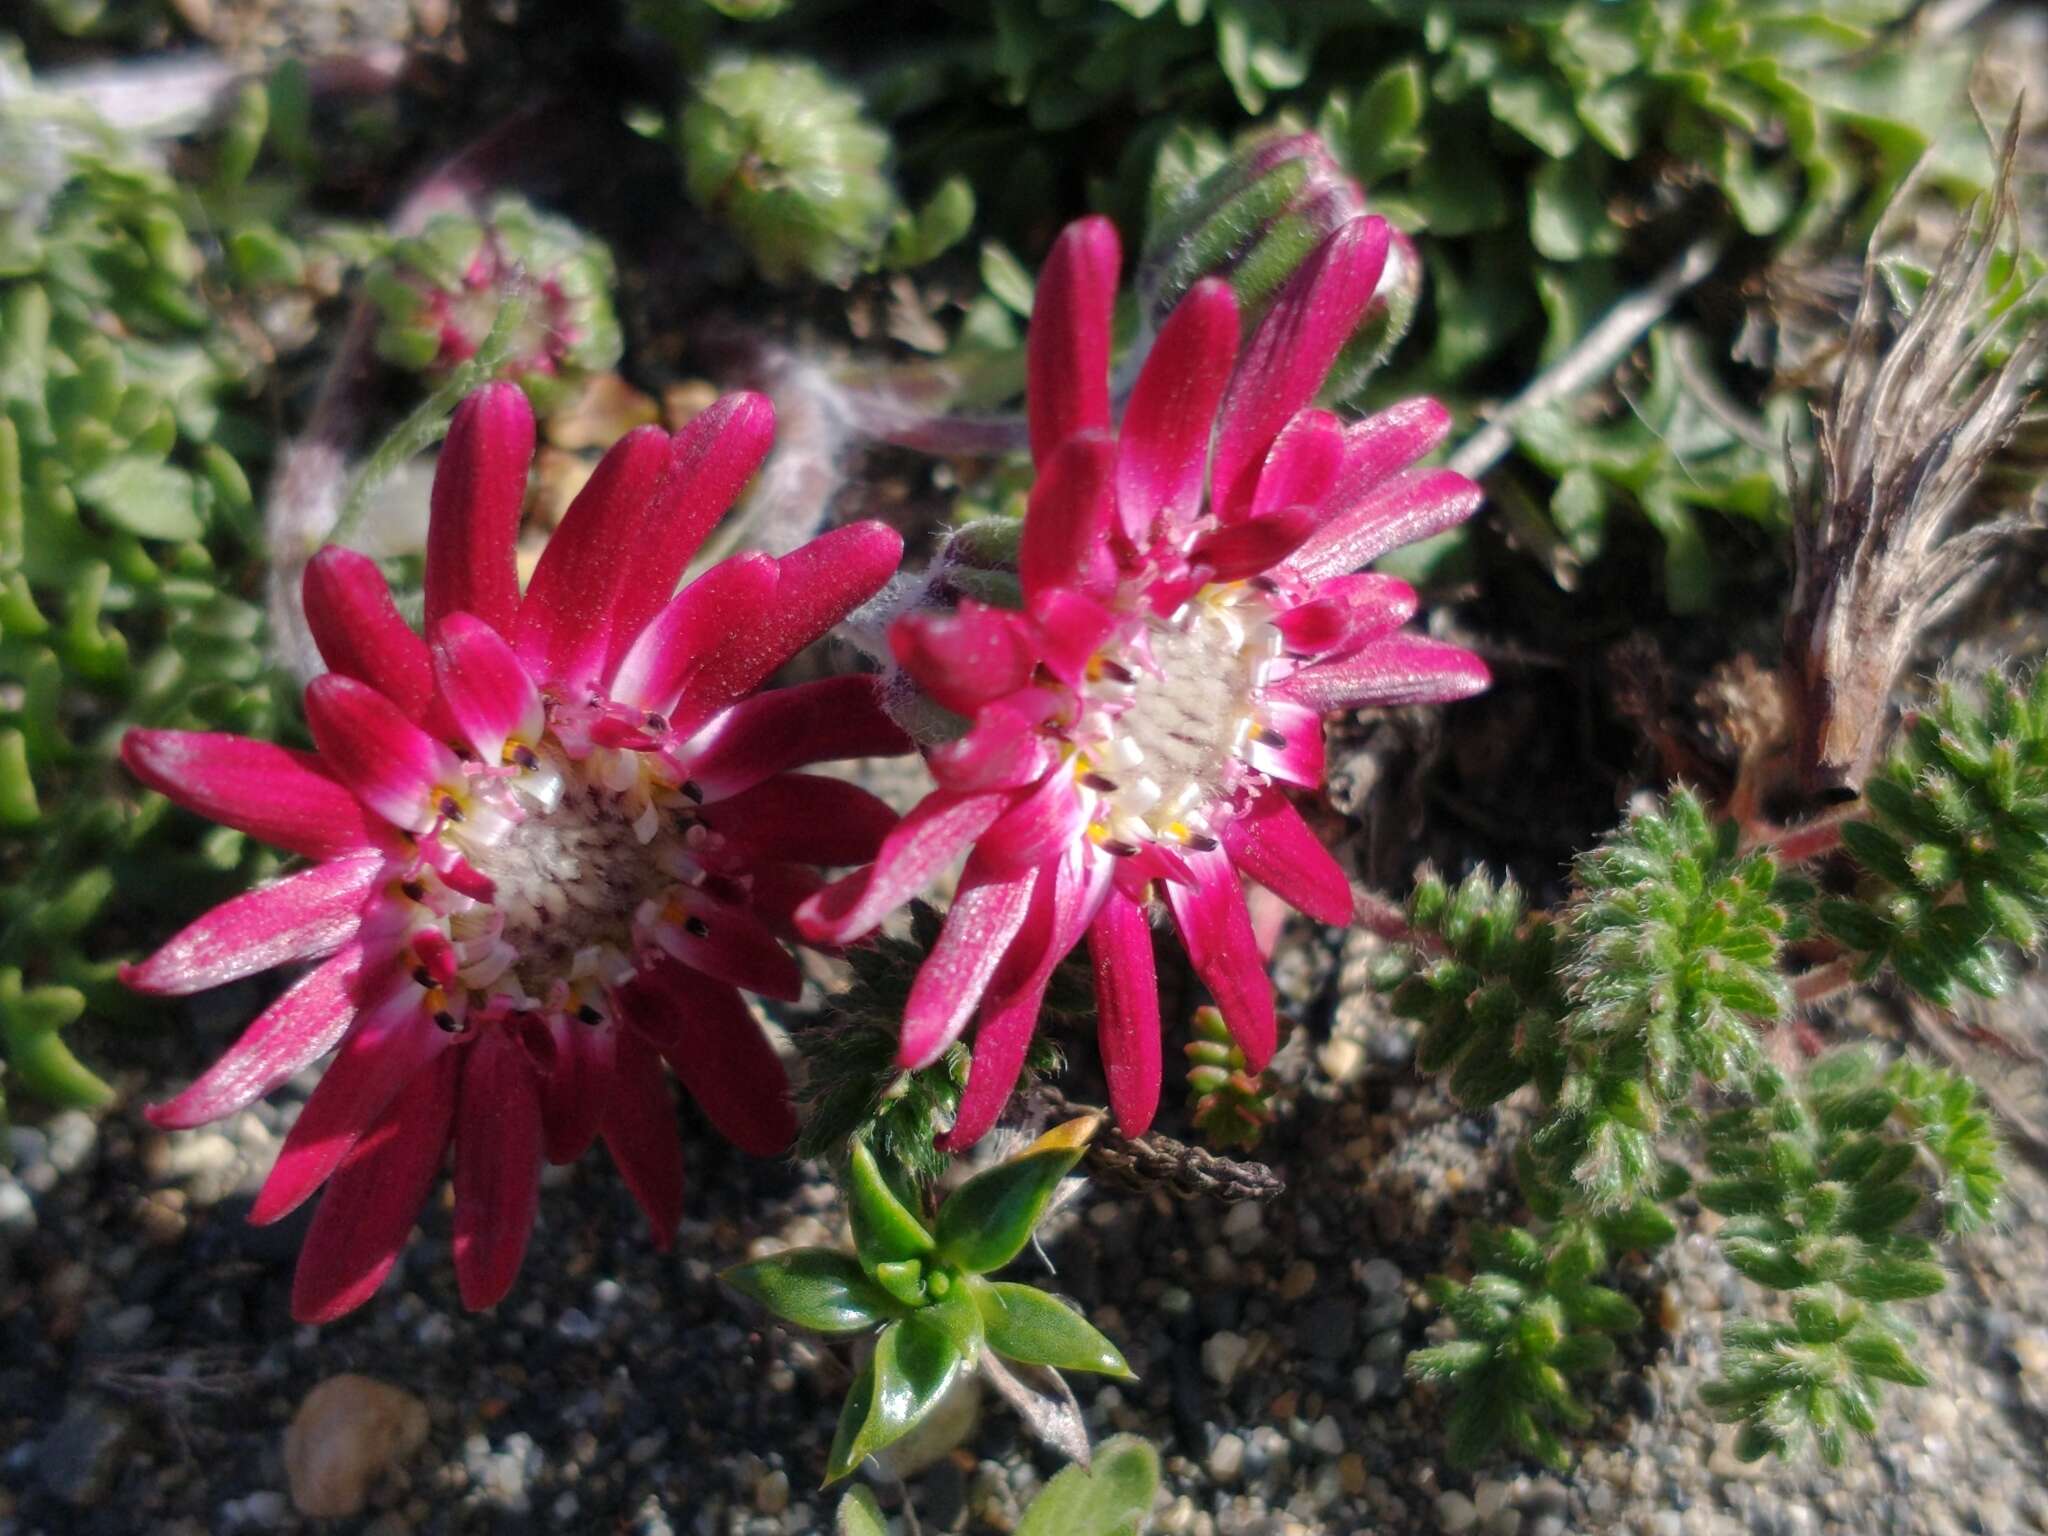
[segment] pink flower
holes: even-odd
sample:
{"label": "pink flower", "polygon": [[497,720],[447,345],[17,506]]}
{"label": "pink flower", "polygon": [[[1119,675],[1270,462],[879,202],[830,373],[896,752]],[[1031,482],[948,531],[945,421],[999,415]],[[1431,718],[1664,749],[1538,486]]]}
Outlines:
{"label": "pink flower", "polygon": [[810,937],[844,943],[862,935],[966,852],[954,905],[908,999],[899,1055],[906,1068],[930,1063],[978,1016],[972,1069],[947,1146],[969,1146],[990,1128],[1014,1086],[1052,969],[1084,937],[1095,969],[1101,1048],[1118,1125],[1135,1136],[1152,1122],[1161,1084],[1161,1040],[1149,910],[1159,896],[1255,1074],[1276,1045],[1274,1000],[1238,876],[1248,875],[1321,922],[1351,921],[1349,880],[1281,788],[1322,783],[1322,715],[1331,709],[1455,700],[1483,689],[1489,674],[1474,655],[1402,630],[1418,599],[1403,582],[1355,570],[1391,548],[1452,526],[1476,509],[1479,490],[1456,473],[1407,468],[1447,432],[1446,412],[1418,399],[1349,425],[1310,403],[1376,290],[1391,239],[1382,219],[1356,218],[1333,232],[1295,274],[1240,352],[1238,308],[1223,281],[1196,283],[1163,326],[1118,423],[1111,422],[1110,329],[1120,256],[1115,229],[1099,218],[1066,229],[1042,273],[1029,341],[1027,414],[1037,476],[1021,531],[1022,612],[963,602],[955,612],[910,612],[891,627],[894,655],[930,697],[972,722],[965,735],[927,753],[937,786],[884,840],[877,860],[803,903],[797,921]]}
{"label": "pink flower", "polygon": [[273,1222],[326,1185],[297,1269],[292,1310],[303,1321],[331,1320],[369,1298],[390,1268],[453,1146],[455,1270],[467,1306],[493,1305],[515,1280],[535,1216],[541,1158],[566,1163],[602,1136],[664,1248],[679,1222],[683,1172],[664,1059],[720,1132],[751,1155],[779,1154],[796,1128],[785,1073],[740,994],[795,999],[792,909],[824,882],[814,867],[872,859],[896,819],[880,801],[844,781],[790,771],[810,762],[908,749],[861,676],[756,693],[768,675],[882,586],[898,563],[900,538],[875,522],[838,529],[779,559],[748,553],[722,562],[671,597],[682,569],[766,453],[773,413],[759,395],[727,396],[676,436],[639,429],[606,455],[519,593],[513,547],[535,438],[532,412],[518,387],[500,383],[471,396],[457,412],[434,480],[422,639],[400,617],[374,564],[340,547],[322,550],[305,573],[306,617],[331,671],[312,682],[304,700],[317,754],[226,735],[134,730],[122,750],[134,776],[189,808],[315,862],[302,871],[215,908],[126,975],[150,993],[187,994],[283,964],[319,959],[201,1078],[148,1116],[164,1128],[192,1127],[239,1111],[327,1052],[336,1053],[285,1141],[251,1218]]}

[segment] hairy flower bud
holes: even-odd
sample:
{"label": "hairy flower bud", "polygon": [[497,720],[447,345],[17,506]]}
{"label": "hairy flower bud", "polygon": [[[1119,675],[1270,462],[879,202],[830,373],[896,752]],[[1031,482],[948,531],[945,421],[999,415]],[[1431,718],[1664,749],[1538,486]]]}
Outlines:
{"label": "hairy flower bud", "polygon": [[[1365,194],[1315,133],[1274,133],[1250,138],[1218,166],[1166,193],[1148,229],[1137,270],[1138,297],[1147,329],[1154,330],[1193,284],[1204,277],[1223,277],[1229,282],[1248,335],[1285,283],[1333,232],[1366,214]],[[1376,292],[1331,371],[1330,392],[1338,398],[1356,389],[1406,332],[1420,295],[1422,272],[1416,248],[1405,235],[1394,233]]]}
{"label": "hairy flower bud", "polygon": [[691,200],[728,226],[768,281],[787,284],[804,276],[842,285],[880,253],[899,203],[884,169],[891,147],[887,134],[866,118],[859,94],[835,83],[807,61],[733,56],[714,65],[697,83],[696,94],[680,118],[680,142]]}
{"label": "hairy flower bud", "polygon": [[497,199],[482,220],[460,212],[438,215],[416,235],[398,241],[368,275],[367,288],[380,313],[378,354],[399,367],[441,376],[476,355],[493,330],[508,299],[521,298],[524,304],[500,374],[519,383],[540,410],[547,410],[585,375],[610,369],[620,356],[621,338],[611,299],[615,271],[607,248],[568,221],[539,212],[521,197]]}

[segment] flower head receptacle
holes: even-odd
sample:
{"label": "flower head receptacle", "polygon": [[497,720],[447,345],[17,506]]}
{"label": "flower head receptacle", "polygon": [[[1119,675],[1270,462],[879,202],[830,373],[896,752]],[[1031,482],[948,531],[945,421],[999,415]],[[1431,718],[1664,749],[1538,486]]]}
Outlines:
{"label": "flower head receptacle", "polygon": [[1322,714],[1336,708],[1449,701],[1483,689],[1489,676],[1476,656],[1403,630],[1419,601],[1409,586],[1359,569],[1387,550],[1458,523],[1478,506],[1479,490],[1454,472],[1410,468],[1449,428],[1442,407],[1416,399],[1349,425],[1311,402],[1378,289],[1392,236],[1381,219],[1345,223],[1293,273],[1242,346],[1239,305],[1222,279],[1197,282],[1159,332],[1118,420],[1113,418],[1109,334],[1121,249],[1107,220],[1085,219],[1063,233],[1041,275],[1028,346],[1027,410],[1035,475],[1017,551],[1018,608],[962,600],[953,611],[910,611],[888,636],[896,660],[930,699],[963,718],[963,734],[926,752],[938,787],[887,837],[875,865],[837,882],[799,909],[805,932],[832,943],[859,937],[966,854],[951,914],[908,999],[900,1049],[905,1067],[930,1062],[978,1018],[973,1067],[947,1146],[969,1146],[992,1126],[1013,1086],[1054,968],[1084,938],[1091,954],[1111,1106],[1127,1136],[1150,1125],[1161,1085],[1160,1023],[1149,911],[1163,904],[1254,1074],[1265,1067],[1278,1039],[1273,994],[1239,882],[1246,873],[1319,921],[1348,924],[1354,909],[1349,879],[1286,797],[1285,786],[1319,787],[1323,771]]}
{"label": "flower head receptacle", "polygon": [[136,730],[122,750],[134,776],[188,808],[314,862],[213,910],[127,974],[132,987],[156,994],[187,994],[287,963],[318,960],[210,1070],[149,1117],[164,1128],[192,1127],[234,1113],[333,1050],[251,1213],[271,1222],[326,1186],[299,1262],[294,1315],[324,1321],[365,1301],[391,1266],[452,1147],[455,1267],[466,1304],[490,1306],[513,1284],[536,1212],[541,1161],[569,1162],[602,1136],[664,1247],[681,1215],[682,1153],[661,1064],[665,1060],[722,1135],[756,1156],[780,1153],[796,1130],[785,1072],[742,995],[798,996],[792,909],[823,882],[816,868],[869,859],[897,818],[850,782],[794,771],[807,763],[902,750],[908,743],[878,707],[871,679],[852,676],[759,693],[768,676],[886,582],[901,552],[897,534],[874,522],[845,526],[779,558],[744,553],[714,566],[671,597],[682,569],[767,451],[773,414],[761,396],[729,395],[673,437],[653,427],[630,433],[601,462],[520,593],[513,551],[534,443],[533,411],[518,387],[497,383],[459,408],[436,471],[425,577],[425,637],[403,622],[375,565],[340,547],[316,555],[305,574],[306,617],[330,669],[305,694],[316,754],[220,734]]}

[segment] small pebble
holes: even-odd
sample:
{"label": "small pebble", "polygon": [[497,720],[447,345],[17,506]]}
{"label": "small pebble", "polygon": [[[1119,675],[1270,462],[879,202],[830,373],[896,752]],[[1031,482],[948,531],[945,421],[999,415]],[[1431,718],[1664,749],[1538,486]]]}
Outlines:
{"label": "small pebble", "polygon": [[1202,1364],[1206,1373],[1221,1387],[1228,1390],[1235,1380],[1249,1352],[1249,1343],[1244,1337],[1233,1332],[1224,1331],[1210,1335],[1204,1342],[1201,1349]]}
{"label": "small pebble", "polygon": [[1205,1466],[1212,1480],[1219,1484],[1230,1484],[1236,1481],[1243,1467],[1246,1447],[1245,1442],[1240,1436],[1233,1433],[1220,1436],[1210,1452]]}
{"label": "small pebble", "polygon": [[1440,1528],[1450,1536],[1467,1531],[1477,1522],[1478,1516],[1473,1500],[1463,1493],[1454,1490],[1441,1493],[1436,1500],[1436,1512]]}

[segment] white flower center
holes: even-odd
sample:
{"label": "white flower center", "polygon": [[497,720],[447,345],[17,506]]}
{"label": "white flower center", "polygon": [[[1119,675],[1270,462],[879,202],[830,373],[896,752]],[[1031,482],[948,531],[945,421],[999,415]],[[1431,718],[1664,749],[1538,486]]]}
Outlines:
{"label": "white flower center", "polygon": [[635,822],[645,825],[644,812],[627,797],[588,777],[581,764],[567,763],[560,795],[550,807],[515,789],[524,818],[510,823],[495,840],[469,848],[470,863],[496,886],[491,905],[504,920],[500,936],[516,953],[515,971],[528,993],[545,997],[550,978],[569,975],[579,953],[596,947],[630,955],[633,916],[643,901],[660,896],[678,880],[675,869],[682,842],[673,817],[661,816],[652,839],[642,840]]}
{"label": "white flower center", "polygon": [[1132,632],[1104,649],[1091,664],[1074,739],[1080,748],[1073,764],[1083,786],[1097,795],[1092,835],[1112,850],[1157,840],[1209,847],[1216,829],[1230,817],[1239,790],[1257,774],[1246,755],[1259,725],[1258,704],[1262,684],[1281,651],[1281,637],[1270,621],[1275,609],[1263,592],[1243,582],[1206,586],[1167,619],[1147,615]]}
{"label": "white flower center", "polygon": [[413,900],[406,941],[419,965],[415,978],[430,989],[429,1005],[445,1028],[461,1028],[480,1006],[490,1014],[539,1010],[597,1021],[606,1011],[608,991],[636,970],[636,955],[651,943],[669,948],[668,925],[700,937],[709,931],[692,910],[704,899],[691,889],[710,879],[699,858],[712,836],[695,817],[696,791],[676,778],[656,752],[589,746],[573,757],[555,734],[552,726],[542,743],[503,768],[474,768],[460,805],[450,802],[435,836],[491,888],[486,897],[464,876],[425,869],[405,893]]}

